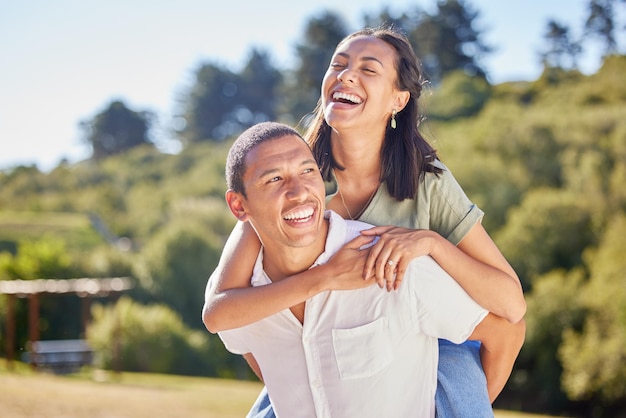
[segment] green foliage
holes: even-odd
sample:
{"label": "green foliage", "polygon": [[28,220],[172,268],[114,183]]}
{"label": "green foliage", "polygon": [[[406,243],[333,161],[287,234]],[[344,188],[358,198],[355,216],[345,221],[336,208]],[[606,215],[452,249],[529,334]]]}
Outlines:
{"label": "green foliage", "polygon": [[[422,127],[472,200],[487,213],[483,223],[522,279],[528,302],[528,335],[522,354],[503,397],[515,405],[523,404],[529,410],[576,415],[575,408],[584,405],[595,416],[617,416],[614,412],[624,405],[622,361],[625,354],[623,339],[623,276],[610,284],[597,279],[600,265],[612,266],[620,272],[619,252],[608,252],[609,240],[603,237],[610,229],[617,236],[624,226],[614,220],[626,214],[626,105],[626,86],[618,80],[626,69],[625,57],[607,57],[602,68],[594,75],[584,76],[578,72],[556,69],[533,83],[509,83],[492,87],[492,94],[477,117],[435,121]],[[590,260],[605,251],[609,254],[596,264]],[[604,296],[591,303],[588,298],[603,292]]]}
{"label": "green foliage", "polygon": [[572,269],[582,263],[582,253],[585,248],[594,243],[594,234],[591,220],[592,216],[588,204],[577,195],[553,189],[533,189],[525,194],[521,205],[511,210],[507,224],[495,238],[501,249],[518,273],[526,290],[531,290],[535,278],[554,269]]}
{"label": "green foliage", "polygon": [[455,118],[472,116],[480,111],[490,95],[491,87],[487,81],[481,77],[470,77],[464,71],[456,70],[447,74],[437,89],[437,93],[430,98],[430,102],[427,108],[427,113],[437,119],[450,120]]}
{"label": "green foliage", "polygon": [[23,280],[63,278],[68,278],[72,277],[72,262],[71,258],[67,253],[63,241],[50,237],[45,237],[35,241],[23,241],[18,243],[18,250],[15,256],[5,253],[0,262],[0,279],[16,279]]}
{"label": "green foliage", "polygon": [[70,251],[88,250],[102,243],[102,239],[92,226],[88,217],[82,214],[58,212],[13,211],[0,211],[0,240],[7,243],[15,243],[9,248],[16,248],[19,242],[28,241],[37,241],[43,238],[47,238],[61,242]]}
{"label": "green foliage", "polygon": [[99,246],[89,253],[82,261],[82,268],[86,277],[104,278],[117,277],[133,277],[133,265],[134,261],[133,254],[115,246]]}
{"label": "green foliage", "polygon": [[480,13],[472,7],[470,3],[460,0],[437,1],[437,10],[435,14],[421,13],[419,22],[409,34],[418,57],[422,59],[427,78],[437,84],[448,74],[456,70],[461,70],[472,76],[486,77],[485,71],[480,60],[493,49],[482,41],[482,32],[477,29],[477,23]]}
{"label": "green foliage", "polygon": [[567,404],[567,397],[560,386],[562,367],[557,356],[558,347],[562,344],[563,329],[577,328],[581,326],[585,313],[583,309],[577,302],[577,296],[581,290],[584,278],[583,270],[578,268],[567,272],[560,270],[555,270],[536,279],[533,285],[533,292],[527,295],[528,312],[526,316],[527,331],[525,343],[517,363],[517,371],[512,375],[513,388],[518,394],[519,398],[532,410],[551,411],[563,411]]}
{"label": "green foliage", "polygon": [[204,291],[208,277],[217,264],[224,243],[222,239],[201,222],[182,217],[173,222],[153,237],[143,250],[140,265],[135,271],[143,290],[149,294],[151,300],[166,304],[180,314],[185,322],[191,326],[197,327],[202,326],[200,322]]}
{"label": "green foliage", "polygon": [[190,329],[183,323],[178,315],[164,305],[155,305],[147,306],[136,303],[127,297],[123,297],[113,306],[94,305],[92,311],[93,320],[88,328],[87,339],[96,353],[97,366],[108,369],[114,369],[118,367],[122,370],[127,371],[227,377],[233,377],[233,370],[243,369],[241,359],[226,352],[219,338],[202,331]]}
{"label": "green foliage", "polygon": [[611,221],[597,249],[586,251],[585,257],[589,270],[590,279],[576,296],[580,303],[588,312],[582,328],[569,327],[565,330],[563,343],[559,350],[559,356],[563,364],[562,384],[570,398],[576,400],[590,400],[610,404],[621,402],[626,398],[626,325],[626,287],[624,277],[626,269],[626,215],[620,214]]}

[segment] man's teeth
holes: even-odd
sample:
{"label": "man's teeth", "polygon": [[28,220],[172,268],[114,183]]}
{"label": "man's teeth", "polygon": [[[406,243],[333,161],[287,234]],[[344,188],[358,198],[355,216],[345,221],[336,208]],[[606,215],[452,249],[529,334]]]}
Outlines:
{"label": "man's teeth", "polygon": [[349,101],[353,103],[359,104],[363,102],[362,101],[361,98],[355,95],[346,93],[344,92],[336,92],[332,95],[334,100],[339,100],[341,99]]}
{"label": "man's teeth", "polygon": [[284,219],[289,221],[306,219],[312,216],[314,212],[315,211],[311,208],[306,208],[308,209],[304,209],[293,212],[285,216]]}

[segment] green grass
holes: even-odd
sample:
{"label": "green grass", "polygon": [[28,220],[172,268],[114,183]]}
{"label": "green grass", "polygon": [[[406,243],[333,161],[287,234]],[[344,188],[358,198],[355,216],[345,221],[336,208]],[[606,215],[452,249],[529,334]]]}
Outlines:
{"label": "green grass", "polygon": [[102,243],[103,239],[92,226],[89,218],[86,214],[53,212],[22,212],[0,211],[0,241],[16,242],[26,240],[38,240],[47,235],[63,239],[72,248],[92,247]]}
{"label": "green grass", "polygon": [[[116,373],[99,370],[88,370],[75,375],[59,376],[33,371],[26,365],[15,361],[13,371],[8,371],[3,360],[0,364],[0,416],[16,418],[45,418],[50,417],[83,418],[243,418],[261,390],[261,383],[208,378],[136,373]],[[506,411],[495,411],[495,418],[547,418],[543,416]]]}

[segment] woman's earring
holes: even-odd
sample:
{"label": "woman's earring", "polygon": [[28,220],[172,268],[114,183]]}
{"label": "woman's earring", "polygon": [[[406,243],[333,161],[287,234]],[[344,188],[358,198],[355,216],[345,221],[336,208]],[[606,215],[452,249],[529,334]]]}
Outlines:
{"label": "woman's earring", "polygon": [[397,126],[395,117],[397,113],[398,112],[394,109],[392,112],[392,116],[391,120],[390,125],[392,129],[396,129],[396,125]]}

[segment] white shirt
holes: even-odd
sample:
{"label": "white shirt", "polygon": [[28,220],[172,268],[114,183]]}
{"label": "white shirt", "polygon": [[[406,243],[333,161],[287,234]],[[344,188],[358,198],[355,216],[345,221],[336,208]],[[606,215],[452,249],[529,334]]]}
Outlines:
{"label": "white shirt", "polygon": [[[228,350],[237,354],[252,353],[259,365],[275,412],[278,417],[434,417],[438,354],[438,337],[457,343],[465,341],[479,322],[487,315],[487,311],[474,302],[454,280],[428,255],[414,260],[409,264],[400,290],[388,292],[375,285],[360,290],[323,292],[306,301],[303,326],[288,309],[246,326],[218,333]],[[346,221],[331,211],[326,212],[330,225],[325,250],[314,264],[324,264],[344,244],[371,225],[356,221]],[[259,286],[272,283],[262,270],[262,249],[253,271],[252,286]]]}

